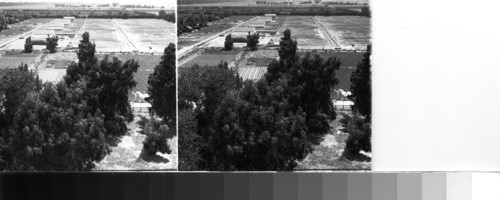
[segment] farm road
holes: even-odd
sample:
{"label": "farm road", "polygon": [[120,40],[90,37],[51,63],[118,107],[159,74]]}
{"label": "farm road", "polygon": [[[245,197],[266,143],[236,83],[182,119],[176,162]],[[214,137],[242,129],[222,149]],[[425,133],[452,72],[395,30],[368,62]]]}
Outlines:
{"label": "farm road", "polygon": [[233,27],[220,32],[213,35],[201,41],[189,46],[183,48],[179,50],[178,51],[178,57],[181,57],[185,54],[189,52],[196,47],[208,42],[218,37],[222,34],[226,35],[229,32],[242,25],[254,20],[258,18],[259,16],[256,17],[251,19],[247,21],[242,22]]}
{"label": "farm road", "polygon": [[24,33],[18,35],[10,40],[7,41],[0,44],[0,50],[5,50],[4,47],[17,40],[21,37],[25,37],[32,32],[37,30],[57,20],[58,19],[55,19],[50,22],[45,24],[40,25],[33,29]]}
{"label": "farm road", "polygon": [[118,26],[114,20],[113,18],[111,21],[111,22],[116,30],[118,30],[119,33],[121,33],[122,37],[126,39],[127,45],[128,47],[133,49],[134,50],[138,50],[137,48],[131,41],[126,34],[121,28],[122,27]]}
{"label": "farm road", "polygon": [[333,46],[334,50],[336,48],[341,48],[341,47],[338,43],[336,38],[329,33],[323,25],[316,17],[315,15],[313,18],[318,25],[320,26],[323,33],[327,33],[326,34],[328,37],[328,42],[329,42],[331,46]]}

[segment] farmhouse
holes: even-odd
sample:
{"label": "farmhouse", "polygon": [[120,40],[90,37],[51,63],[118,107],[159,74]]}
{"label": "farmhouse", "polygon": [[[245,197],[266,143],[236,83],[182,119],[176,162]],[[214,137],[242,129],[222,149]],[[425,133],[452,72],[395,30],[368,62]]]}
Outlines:
{"label": "farmhouse", "polygon": [[34,45],[45,45],[46,43],[47,38],[52,37],[55,35],[54,30],[36,30],[31,33],[31,39]]}
{"label": "farmhouse", "polygon": [[70,22],[74,22],[75,18],[76,17],[65,17],[62,19],[69,20]]}
{"label": "farmhouse", "polygon": [[258,19],[256,20],[252,20],[254,21],[249,22],[248,26],[253,27],[260,28],[264,28],[266,26],[266,22]]}
{"label": "farmhouse", "polygon": [[256,34],[256,31],[254,27],[238,27],[233,30],[231,34],[232,36],[233,42],[239,43],[237,42],[243,43],[247,42],[247,36],[249,35]]}
{"label": "farmhouse", "polygon": [[276,14],[265,14],[266,17],[271,17],[271,20],[274,20],[272,21],[276,20]]}

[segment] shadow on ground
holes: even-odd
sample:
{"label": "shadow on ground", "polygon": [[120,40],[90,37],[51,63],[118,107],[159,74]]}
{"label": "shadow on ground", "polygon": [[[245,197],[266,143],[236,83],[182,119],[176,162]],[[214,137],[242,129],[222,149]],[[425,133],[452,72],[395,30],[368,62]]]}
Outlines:
{"label": "shadow on ground", "polygon": [[364,162],[371,162],[371,158],[363,154],[357,153],[349,153],[348,151],[344,151],[341,156],[351,161]]}
{"label": "shadow on ground", "polygon": [[152,155],[148,154],[145,150],[142,150],[141,155],[140,153],[139,159],[141,159],[147,162],[160,163],[166,163],[170,162],[169,159],[163,157],[155,154],[156,155]]}

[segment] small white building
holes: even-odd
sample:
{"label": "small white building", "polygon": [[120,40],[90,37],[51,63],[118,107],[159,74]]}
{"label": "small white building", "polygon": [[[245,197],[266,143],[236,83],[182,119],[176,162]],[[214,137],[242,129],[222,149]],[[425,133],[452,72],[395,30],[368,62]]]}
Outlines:
{"label": "small white building", "polygon": [[276,20],[276,14],[265,14],[266,17],[271,17],[271,18],[273,21]]}
{"label": "small white building", "polygon": [[35,30],[37,31],[33,31],[30,36],[32,41],[34,45],[45,45],[46,43],[47,38],[53,37],[55,34],[54,30]]}
{"label": "small white building", "polygon": [[65,17],[63,17],[63,19],[68,20],[71,22],[74,22],[75,21],[75,17],[69,16]]}
{"label": "small white building", "polygon": [[264,28],[266,26],[266,22],[262,20],[258,19],[256,20],[252,20],[254,21],[249,22],[248,26],[258,28]]}
{"label": "small white building", "polygon": [[231,34],[231,39],[232,37],[233,42],[246,42],[247,40],[247,36],[249,35],[256,34],[256,31],[254,27],[238,27],[233,30]]}

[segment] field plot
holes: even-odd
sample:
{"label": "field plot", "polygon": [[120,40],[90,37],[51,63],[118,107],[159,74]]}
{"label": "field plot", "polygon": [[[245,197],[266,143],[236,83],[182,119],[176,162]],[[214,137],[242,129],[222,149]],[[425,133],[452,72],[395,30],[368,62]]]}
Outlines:
{"label": "field plot", "polygon": [[[370,44],[371,38],[371,25],[370,18],[358,16],[317,16],[318,21],[323,24],[326,30],[335,37],[340,45],[344,48],[352,48],[359,49],[366,50],[367,45]],[[292,33],[293,36],[293,30]]]}
{"label": "field plot", "polygon": [[267,71],[267,67],[242,67],[237,69],[240,77],[244,80],[255,80],[253,81],[260,79]]}
{"label": "field plot", "polygon": [[9,29],[0,32],[0,49],[23,49],[24,47],[25,39],[28,33],[31,31],[44,26],[55,19],[49,19],[41,18],[39,19],[32,19],[21,22],[15,24],[9,25]]}
{"label": "field plot", "polygon": [[40,79],[44,82],[51,82],[56,83],[62,80],[64,76],[66,73],[66,69],[50,69],[46,68],[48,69],[39,69],[38,71],[38,75]]}
{"label": "field plot", "polygon": [[205,27],[198,30],[192,31],[194,32],[184,34],[178,37],[178,41],[179,49],[188,46],[192,45],[198,42],[206,39],[225,30],[229,29],[235,26],[240,23],[247,21],[255,17],[256,16],[232,16],[216,21],[210,22],[208,27]]}
{"label": "field plot", "polygon": [[113,19],[113,21],[116,25],[125,35],[133,44],[135,48],[141,52],[160,52],[162,53],[169,43],[174,43],[176,34],[175,29],[175,24],[163,20],[153,19]]}
{"label": "field plot", "polygon": [[80,30],[76,35],[71,42],[74,46],[79,44],[79,41],[82,39],[81,36],[84,32],[89,32],[91,42],[96,43],[96,51],[101,52],[130,52],[136,49],[134,47],[123,33],[123,32],[118,29],[110,19],[86,19]]}
{"label": "field plot", "polygon": [[329,43],[328,42],[327,36],[322,33],[320,26],[316,22],[312,16],[289,16],[274,38],[279,42],[279,38],[283,37],[283,32],[287,29],[291,29],[292,38],[297,40],[298,48],[303,49],[319,49],[328,48]]}
{"label": "field plot", "polygon": [[[172,154],[163,154],[157,151],[156,155],[150,155],[143,151],[143,142],[147,136],[139,133],[140,129],[137,124],[139,117],[135,115],[134,121],[127,125],[130,132],[118,140],[116,144],[112,144],[111,151],[104,159],[96,163],[96,167],[92,170],[170,170],[175,170],[177,167],[177,137],[172,138],[167,141],[172,151]],[[172,129],[170,130],[174,131],[176,130]]]}
{"label": "field plot", "polygon": [[22,63],[27,64],[29,65],[34,63],[36,57],[0,57],[0,69],[9,68],[16,68]]}
{"label": "field plot", "polygon": [[235,59],[240,52],[238,51],[231,51],[229,52],[219,52],[221,53],[213,52],[204,52],[204,53],[189,61],[182,65],[181,67],[189,67],[194,65],[197,64],[201,66],[215,66],[221,63],[221,61],[223,62],[227,62],[228,64],[235,60]]}

